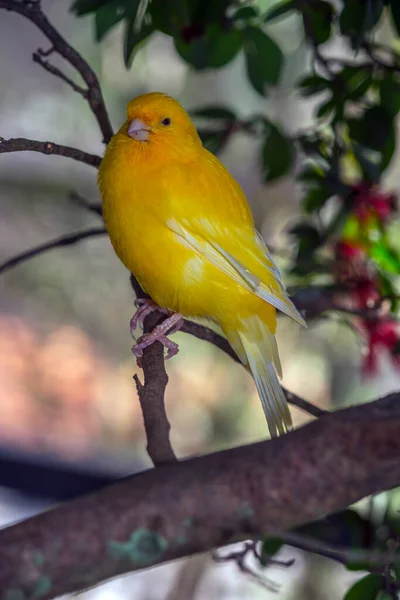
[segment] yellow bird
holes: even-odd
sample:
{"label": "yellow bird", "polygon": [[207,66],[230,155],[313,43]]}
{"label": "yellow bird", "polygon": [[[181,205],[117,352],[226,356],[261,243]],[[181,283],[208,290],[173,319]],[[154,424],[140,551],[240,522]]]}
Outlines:
{"label": "yellow bird", "polygon": [[177,352],[177,346],[166,337],[167,333],[178,329],[184,317],[205,318],[218,324],[243,363],[253,375],[272,436],[285,432],[292,427],[290,412],[276,373],[281,377],[281,366],[275,337],[276,327],[276,309],[285,313],[302,325],[306,324],[288,297],[279,272],[263,240],[255,229],[250,207],[240,186],[216,157],[205,149],[188,114],[175,99],[161,93],[150,93],[135,98],[127,105],[127,120],[110,142],[100,167],[98,181],[103,201],[103,216],[115,252],[153,300],[142,305],[131,322],[133,327],[157,305],[172,314],[152,332],[143,336],[132,350],[140,358],[144,348],[157,339],[168,348],[168,356]]}

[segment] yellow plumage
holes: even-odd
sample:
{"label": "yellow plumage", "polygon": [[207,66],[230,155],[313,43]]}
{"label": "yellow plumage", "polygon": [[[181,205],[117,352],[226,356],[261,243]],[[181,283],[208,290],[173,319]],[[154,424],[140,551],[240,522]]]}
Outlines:
{"label": "yellow plumage", "polygon": [[304,325],[303,320],[287,296],[278,271],[264,243],[255,230],[250,209],[242,189],[217,158],[205,149],[190,118],[177,101],[163,94],[153,93],[135,98],[127,106],[127,120],[109,144],[99,170],[99,183],[103,201],[103,214],[113,247],[123,263],[136,277],[143,288],[158,305],[188,317],[208,318],[220,326],[243,363],[252,373],[265,411],[271,435],[285,432],[291,425],[290,411],[274,370],[281,371],[275,336],[277,307]]}

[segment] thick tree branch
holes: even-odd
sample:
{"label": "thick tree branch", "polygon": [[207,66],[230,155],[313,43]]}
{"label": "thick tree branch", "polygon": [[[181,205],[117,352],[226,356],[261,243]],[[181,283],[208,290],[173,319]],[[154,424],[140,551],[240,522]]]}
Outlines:
{"label": "thick tree branch", "polygon": [[40,141],[23,138],[14,138],[6,140],[0,136],[0,153],[7,153],[25,151],[32,151],[42,153],[48,155],[57,155],[67,157],[72,159],[89,165],[97,168],[100,165],[101,157],[83,151],[79,149],[68,146],[57,144],[47,141]]}
{"label": "thick tree branch", "polygon": [[[42,11],[40,6],[40,2],[29,2],[22,0],[0,0],[0,9],[5,9],[20,14],[36,25],[50,42],[51,46],[50,50],[46,52],[41,51],[41,55],[56,52],[60,55],[78,71],[87,86],[85,96],[93,113],[96,118],[103,136],[103,141],[107,144],[113,134],[113,131],[105,105],[98,79],[93,70],[77,51],[65,40],[53,26]],[[71,85],[72,81],[64,76],[63,78]]]}
{"label": "thick tree branch", "polygon": [[40,598],[44,600],[93,585],[107,578],[221,546],[235,539],[274,535],[341,509],[367,496],[400,484],[400,392],[372,403],[332,413],[280,438],[167,465],[128,478],[100,492],[69,503],[19,524],[0,531],[0,598]]}
{"label": "thick tree branch", "polygon": [[100,235],[104,235],[106,231],[104,227],[93,227],[95,228],[88,229],[84,231],[65,235],[30,249],[15,256],[1,264],[0,265],[0,275],[11,269],[33,258],[50,250],[75,244],[81,241],[92,237],[96,237]]}

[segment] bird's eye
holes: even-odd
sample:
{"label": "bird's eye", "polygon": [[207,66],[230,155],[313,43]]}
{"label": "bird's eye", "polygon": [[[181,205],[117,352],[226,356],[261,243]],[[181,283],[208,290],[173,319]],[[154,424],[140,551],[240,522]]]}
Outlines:
{"label": "bird's eye", "polygon": [[163,119],[161,123],[165,126],[169,126],[171,123],[171,119],[169,117],[165,117],[167,118]]}

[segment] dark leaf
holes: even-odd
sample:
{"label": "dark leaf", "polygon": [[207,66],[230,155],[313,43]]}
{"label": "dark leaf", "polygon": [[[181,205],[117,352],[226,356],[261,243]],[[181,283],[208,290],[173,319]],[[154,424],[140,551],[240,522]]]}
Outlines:
{"label": "dark leaf", "polygon": [[303,18],[305,30],[307,32],[307,36],[311,36],[314,43],[318,45],[326,42],[330,38],[331,32],[331,27],[334,14],[332,5],[328,2],[324,0],[318,0],[304,6],[304,11]]}
{"label": "dark leaf", "polygon": [[285,15],[289,12],[296,10],[296,4],[295,0],[288,0],[279,3],[271,8],[266,14],[264,18],[264,22],[270,22],[280,17]]}
{"label": "dark leaf", "polygon": [[354,100],[364,96],[373,82],[371,72],[367,69],[356,66],[348,66],[336,75],[336,80],[339,85],[344,82],[346,90],[346,96]]}
{"label": "dark leaf", "polygon": [[285,136],[279,128],[271,124],[262,150],[263,169],[266,181],[272,181],[288,173],[293,165],[295,157],[295,148],[292,140]]}
{"label": "dark leaf", "polygon": [[396,149],[396,131],[393,125],[389,134],[385,144],[382,150],[381,157],[380,168],[381,174],[387,169],[390,164]]}
{"label": "dark leaf", "polygon": [[393,127],[393,119],[386,109],[381,106],[373,106],[366,111],[361,119],[349,119],[349,132],[352,139],[369,148],[376,150],[382,150],[385,145]]}
{"label": "dark leaf", "polygon": [[258,14],[254,7],[250,6],[246,6],[238,9],[234,16],[235,21],[236,20],[249,20],[258,16]]}
{"label": "dark leaf", "polygon": [[345,597],[344,600],[375,600],[384,584],[384,576],[375,574],[370,574],[360,580],[350,588]]}
{"label": "dark leaf", "polygon": [[[181,31],[190,26],[191,22],[191,15],[187,8],[187,4],[179,0],[153,0],[150,4],[148,9],[150,14],[154,29],[171,36],[178,37],[181,35]],[[204,28],[200,28],[199,36],[204,29]],[[199,33],[193,29],[193,35]]]}
{"label": "dark leaf", "polygon": [[297,84],[303,97],[307,97],[318,93],[327,89],[331,84],[330,80],[317,75],[310,75],[301,79]]}
{"label": "dark leaf", "polygon": [[283,541],[278,538],[267,538],[263,540],[261,554],[262,558],[266,557],[265,558],[267,563],[269,558],[273,557],[280,549],[283,545]]}
{"label": "dark leaf", "polygon": [[374,183],[378,183],[380,179],[381,175],[381,159],[377,154],[361,144],[354,144],[353,148],[355,156],[361,168],[363,173],[363,177],[366,181]]}
{"label": "dark leaf", "polygon": [[95,12],[95,31],[96,41],[100,41],[104,37],[106,33],[124,18],[126,11],[120,0],[114,0],[102,6]]}
{"label": "dark leaf", "polygon": [[321,209],[332,195],[330,191],[324,186],[317,187],[312,187],[308,190],[303,198],[303,206],[306,213],[310,214],[317,210]]}
{"label": "dark leaf", "polygon": [[77,0],[71,5],[70,11],[75,13],[78,16],[80,16],[93,12],[102,6],[108,3],[111,0]]}
{"label": "dark leaf", "polygon": [[399,0],[391,0],[390,7],[391,5],[391,11],[392,19],[398,35],[400,36],[400,5],[398,1]]}
{"label": "dark leaf", "polygon": [[199,130],[198,132],[201,139],[205,148],[214,154],[218,154],[224,147],[229,138],[229,135],[225,129],[223,130]]}
{"label": "dark leaf", "polygon": [[140,43],[150,36],[150,35],[154,30],[152,24],[148,24],[144,23],[139,31],[135,30],[135,18],[130,18],[125,25],[125,29],[123,53],[125,66],[129,69]]}
{"label": "dark leaf", "polygon": [[250,26],[243,31],[244,46],[248,76],[255,89],[262,95],[264,95],[266,85],[276,85],[279,80],[283,63],[283,55],[281,50],[277,44],[266,34],[261,29]]}
{"label": "dark leaf", "polygon": [[316,113],[317,118],[323,118],[333,113],[336,107],[337,106],[336,101],[331,98],[321,104],[320,104]]}
{"label": "dark leaf", "polygon": [[180,38],[174,39],[176,49],[182,58],[198,70],[209,68],[219,68],[230,62],[237,54],[241,50],[242,41],[240,33],[236,30],[226,31],[216,24],[212,24],[207,27],[204,34],[187,42]]}
{"label": "dark leaf", "polygon": [[230,110],[223,107],[213,106],[209,106],[211,107],[206,107],[192,112],[193,116],[197,117],[201,117],[213,119],[222,120],[234,121],[236,117],[235,113]]}
{"label": "dark leaf", "polygon": [[310,256],[320,245],[322,241],[321,235],[315,226],[306,222],[300,222],[290,229],[289,233],[296,237],[298,242],[298,258],[304,258]]}
{"label": "dark leaf", "polygon": [[339,19],[341,32],[342,34],[351,38],[353,47],[358,49],[363,37],[377,24],[381,16],[383,8],[383,2],[380,0],[368,0],[365,2],[360,2],[360,0],[346,0]]}
{"label": "dark leaf", "polygon": [[385,72],[379,86],[380,92],[380,96],[381,104],[392,116],[396,116],[400,109],[400,85],[398,81],[394,78],[393,73]]}

